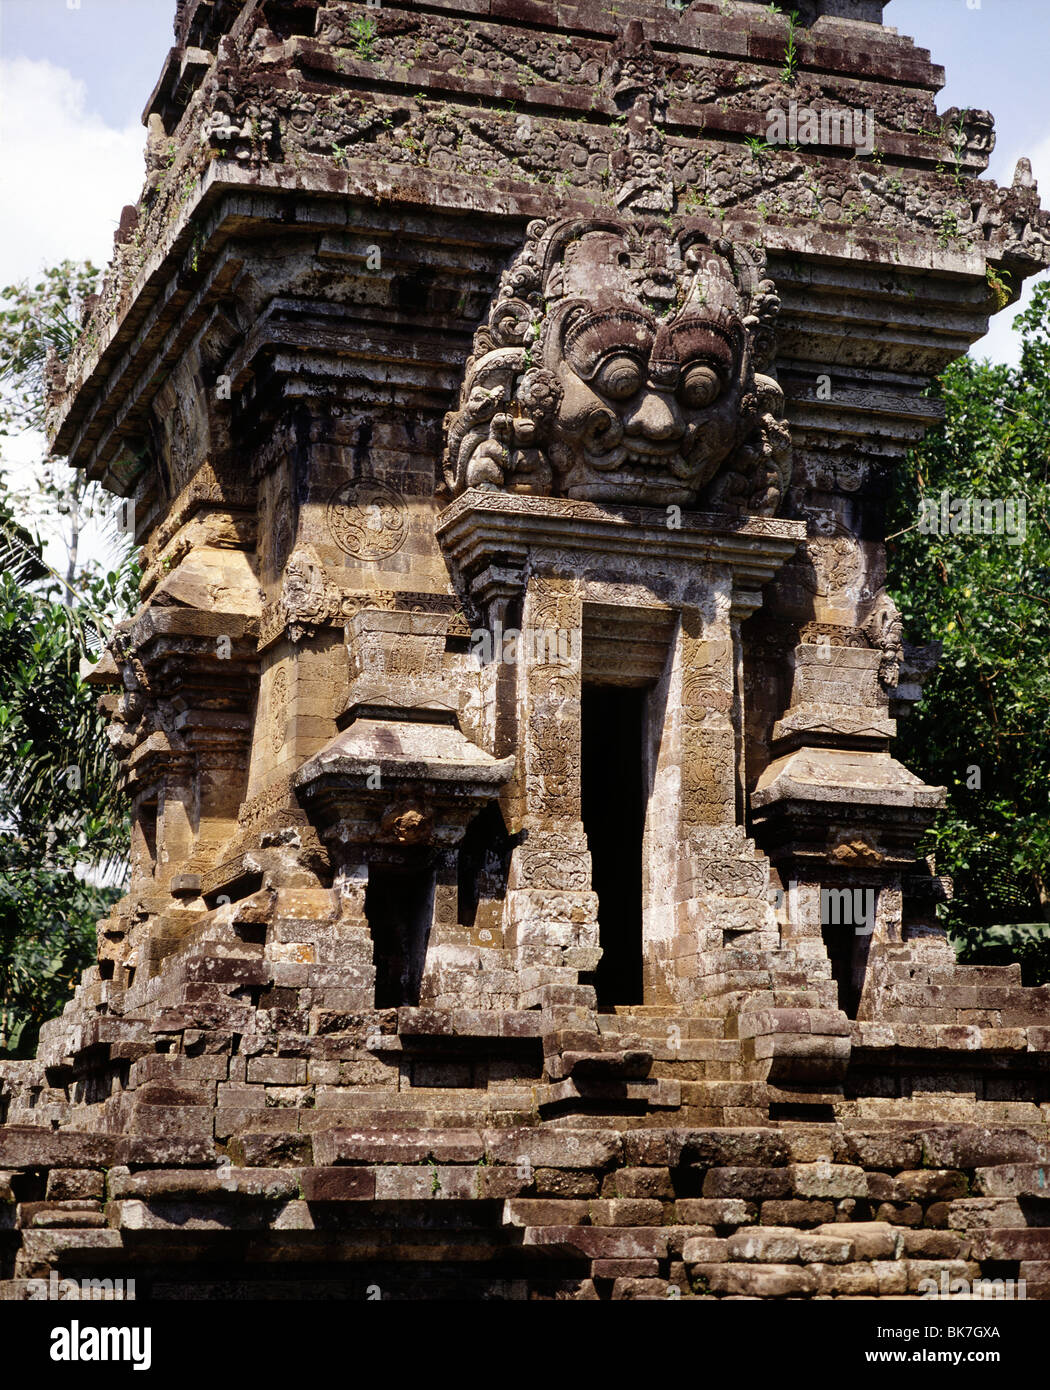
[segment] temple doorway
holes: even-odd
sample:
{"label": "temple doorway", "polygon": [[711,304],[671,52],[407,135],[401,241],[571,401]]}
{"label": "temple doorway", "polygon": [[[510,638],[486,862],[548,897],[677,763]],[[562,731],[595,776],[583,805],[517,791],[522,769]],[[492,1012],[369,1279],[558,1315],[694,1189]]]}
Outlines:
{"label": "temple doorway", "polygon": [[643,1002],[643,948],[642,927],[643,897],[642,857],[645,814],[644,752],[646,688],[583,683],[582,692],[582,754],[581,787],[582,817],[592,861],[592,886],[599,899],[600,944],[604,952],[594,977],[600,1008]]}

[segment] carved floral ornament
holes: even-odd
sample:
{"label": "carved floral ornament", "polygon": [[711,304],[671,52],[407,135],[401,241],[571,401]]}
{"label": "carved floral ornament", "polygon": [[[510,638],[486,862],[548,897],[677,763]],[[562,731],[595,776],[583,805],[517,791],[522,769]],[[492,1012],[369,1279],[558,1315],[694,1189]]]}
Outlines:
{"label": "carved floral ornament", "polygon": [[778,298],[756,252],[707,235],[690,222],[653,226],[613,217],[532,222],[523,248],[503,276],[486,324],[477,331],[457,409],[446,417],[445,479],[455,495],[470,487],[594,501],[695,506],[738,514],[773,515],[790,478],[790,445],[780,386],[763,370],[771,363]]}

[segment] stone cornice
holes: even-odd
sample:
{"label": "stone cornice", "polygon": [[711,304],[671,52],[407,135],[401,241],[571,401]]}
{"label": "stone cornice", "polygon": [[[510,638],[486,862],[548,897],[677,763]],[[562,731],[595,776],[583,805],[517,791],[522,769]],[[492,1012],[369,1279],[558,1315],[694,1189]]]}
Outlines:
{"label": "stone cornice", "polygon": [[804,521],[681,512],[679,525],[670,525],[668,514],[659,509],[608,506],[562,498],[543,498],[469,489],[438,516],[434,529],[451,568],[469,589],[479,576],[483,581],[494,565],[509,573],[550,569],[606,578],[620,565],[627,573],[642,555],[653,571],[687,584],[690,571],[703,564],[731,568],[734,578],[735,604],[741,617],[758,605],[758,589],[770,580],[807,534]]}

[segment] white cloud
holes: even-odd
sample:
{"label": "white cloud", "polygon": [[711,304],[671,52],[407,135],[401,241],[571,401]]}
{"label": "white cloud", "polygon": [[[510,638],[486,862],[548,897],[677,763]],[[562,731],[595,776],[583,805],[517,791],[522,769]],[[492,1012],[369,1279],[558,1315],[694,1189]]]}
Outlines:
{"label": "white cloud", "polygon": [[[144,128],[136,121],[119,130],[107,126],[100,116],[88,110],[86,85],[67,71],[48,62],[21,58],[0,61],[0,203],[6,209],[0,223],[0,286],[35,276],[44,266],[64,259],[89,260],[104,267],[112,256],[114,231],[123,205],[136,202],[144,179]],[[20,437],[4,440],[2,469],[9,487],[29,487],[47,448],[42,435],[28,431]],[[64,550],[54,518],[39,516],[34,521],[46,538],[45,555],[51,564],[64,569]],[[84,537],[84,551],[102,560],[108,548],[95,524]]]}
{"label": "white cloud", "polygon": [[108,127],[99,115],[88,110],[86,85],[50,62],[19,58],[0,61],[0,197],[6,211],[0,225],[0,284],[35,275],[44,265],[64,258],[91,259],[98,265],[107,265],[113,250],[113,236],[123,205],[137,201],[144,178],[145,131],[137,121],[121,130]]}

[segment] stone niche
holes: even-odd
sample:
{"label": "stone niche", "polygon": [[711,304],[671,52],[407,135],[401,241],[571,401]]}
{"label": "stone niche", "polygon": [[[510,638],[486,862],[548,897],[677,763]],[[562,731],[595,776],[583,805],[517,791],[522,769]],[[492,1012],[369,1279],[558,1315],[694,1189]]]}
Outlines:
{"label": "stone niche", "polygon": [[[689,1002],[713,968],[726,938],[744,934],[758,947],[776,939],[766,872],[743,828],[744,784],[740,671],[740,623],[758,606],[760,591],[801,537],[797,522],[685,512],[671,518],[656,510],[470,489],[440,516],[437,530],[452,569],[487,632],[513,627],[521,657],[504,677],[512,686],[504,705],[519,748],[516,783],[503,798],[508,827],[516,837],[504,911],[504,938],[515,945],[525,993],[540,983],[576,983],[579,969],[602,980],[602,955],[613,959],[601,1004]],[[554,914],[594,921],[595,886],[608,907],[608,945],[595,927],[557,961],[558,976],[547,975]]]}

